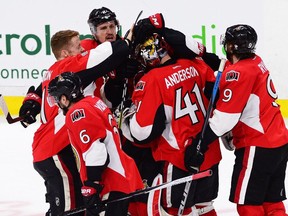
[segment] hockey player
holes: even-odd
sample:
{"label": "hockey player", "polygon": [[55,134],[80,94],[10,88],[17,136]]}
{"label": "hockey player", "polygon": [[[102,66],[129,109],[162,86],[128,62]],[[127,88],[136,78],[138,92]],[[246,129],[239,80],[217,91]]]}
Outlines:
{"label": "hockey player", "polygon": [[58,215],[65,211],[81,206],[83,202],[80,190],[82,185],[76,165],[65,125],[63,113],[58,110],[57,106],[51,104],[47,98],[48,93],[47,90],[49,82],[55,77],[66,70],[77,72],[82,80],[85,90],[85,94],[93,94],[95,89],[95,85],[93,81],[116,68],[129,55],[129,46],[132,35],[129,35],[127,40],[118,40],[114,42],[105,42],[90,51],[83,52],[80,42],[79,33],[71,30],[64,31],[60,31],[53,35],[51,42],[52,51],[57,61],[49,68],[37,90],[31,87],[21,106],[19,115],[24,117],[23,124],[30,124],[34,122],[37,114],[41,111],[41,125],[35,133],[32,146],[33,152],[33,164],[36,171],[42,176],[45,181],[46,191],[46,201],[50,203],[50,208],[46,215]]}
{"label": "hockey player", "polygon": [[[132,47],[135,47],[135,45],[145,41],[151,34],[153,32],[157,32],[165,36],[165,40],[169,41],[169,46],[170,44],[173,51],[173,58],[182,58],[192,59],[198,56],[203,56],[204,60],[212,63],[217,64],[218,57],[216,55],[216,61],[214,61],[215,55],[209,53],[205,53],[205,47],[201,44],[191,38],[176,30],[165,27],[165,22],[163,17],[161,13],[157,13],[146,18],[139,20],[133,30],[135,37],[135,41],[132,42]],[[155,161],[153,157],[152,158],[151,148],[142,145],[138,145],[128,140],[124,141],[123,149],[132,157],[133,157],[137,164],[140,172],[143,179],[147,180],[147,183],[150,187],[155,177],[161,169],[161,164]],[[143,205],[141,210],[137,212],[144,216],[148,214],[144,212],[147,210]],[[142,72],[137,74],[134,79],[134,83],[137,83],[137,81],[143,74],[143,69]],[[145,197],[141,197],[142,205],[147,203],[147,199]],[[207,85],[213,86],[213,81]],[[114,94],[111,90],[107,93]],[[134,52],[130,55],[134,58]],[[138,210],[140,209],[138,204]]]}
{"label": "hockey player", "polygon": [[[202,44],[191,38],[176,30],[165,27],[165,23],[163,15],[160,13],[156,13],[146,18],[139,20],[133,29],[133,35],[134,35],[131,46],[132,46],[132,51],[135,47],[134,44],[138,44],[144,41],[146,37],[151,35],[152,32],[157,32],[162,34],[160,35],[165,35],[166,40],[170,44],[173,49],[173,56],[178,58],[182,57],[189,58],[193,58],[197,56],[202,56],[205,52],[205,48]],[[139,63],[135,60],[133,51],[128,60],[119,68],[120,70],[116,72],[116,78],[112,79],[109,79],[104,88],[104,98],[106,98],[105,102],[111,103],[114,108],[120,104],[121,100],[125,99],[130,98],[134,87],[135,82],[129,82],[127,97],[125,98],[122,97],[123,85],[124,81],[123,78],[129,78],[129,81],[133,80],[135,73],[139,72]],[[95,18],[92,17],[96,15],[92,11],[89,18],[88,22],[90,26],[98,26],[99,21]],[[99,41],[100,36],[95,34],[95,27],[91,29],[92,34],[94,31],[94,37]],[[117,20],[114,22],[119,23]]]}
{"label": "hockey player", "polygon": [[[185,148],[192,143],[193,137],[200,132],[204,121],[208,100],[204,94],[203,90],[208,76],[211,80],[215,80],[214,73],[201,59],[173,59],[169,54],[170,49],[164,38],[157,34],[155,34],[138,46],[141,63],[151,69],[137,82],[132,97],[133,106],[130,110],[131,118],[127,117],[123,123],[123,134],[130,140],[143,146],[150,146],[154,159],[162,164],[161,174],[163,175],[163,182],[170,181],[185,176],[189,175],[190,171],[186,169],[184,159]],[[214,174],[211,178],[202,179],[197,182],[197,187],[195,193],[190,193],[185,207],[184,214],[188,215],[191,211],[193,205],[202,210],[196,210],[203,213],[198,215],[216,215],[211,201],[217,197],[218,189],[218,164],[221,159],[220,147],[218,140],[212,144],[208,152],[201,170],[212,169]],[[165,189],[162,193],[162,206],[169,215],[177,215],[185,185],[184,184]]]}
{"label": "hockey player", "polygon": [[[179,58],[184,57],[188,59],[192,59],[198,56],[202,56],[205,52],[205,47],[201,44],[191,38],[176,30],[165,27],[165,22],[163,17],[161,13],[157,13],[146,18],[139,20],[133,30],[134,31],[133,35],[135,35],[132,47],[135,47],[135,45],[145,41],[147,37],[151,36],[152,32],[157,32],[165,36],[165,40],[169,41],[169,46],[170,44],[173,51],[173,58]],[[125,144],[123,145],[123,149],[132,157],[133,157],[137,164],[140,172],[143,179],[147,180],[147,183],[150,187],[154,179],[161,170],[161,163],[155,161],[152,155],[151,148],[147,147],[149,146],[139,145],[134,143],[126,140]],[[147,200],[144,195],[141,200],[144,205],[151,200],[155,201],[157,199],[149,199]],[[143,69],[142,72],[137,74],[134,79],[134,83],[137,83],[137,81],[143,74]],[[148,214],[144,212],[146,208],[140,211],[139,212],[144,216]],[[135,56],[133,52],[131,56]],[[213,84],[211,82],[211,87]],[[149,208],[149,204],[147,207]]]}
{"label": "hockey player", "polygon": [[[263,216],[273,215],[282,216],[287,215],[282,201],[286,199],[285,186],[285,172],[287,164],[288,152],[288,132],[284,121],[280,111],[279,106],[276,102],[277,96],[269,71],[260,57],[255,52],[255,48],[257,40],[257,35],[255,30],[251,26],[243,24],[239,24],[228,27],[222,40],[229,63],[223,72],[219,88],[220,96],[212,116],[209,120],[209,124],[201,146],[203,153],[210,142],[216,139],[220,136],[232,130],[233,137],[234,153],[236,157],[232,176],[232,180],[229,200],[237,205],[238,214],[242,216],[252,215]],[[201,154],[196,154],[194,150],[194,156],[199,155],[198,162],[194,161],[190,166],[199,166],[201,163]]]}
{"label": "hockey player", "polygon": [[[92,35],[93,35],[93,39],[87,39],[82,41],[81,44],[84,48],[86,50],[97,47],[100,44],[106,41],[111,41],[123,40],[119,34],[120,30],[120,25],[115,13],[109,9],[105,7],[94,9],[90,12],[88,20],[88,24]],[[137,71],[138,62],[131,58],[127,58],[119,67],[115,68],[110,72],[104,78],[97,79],[96,83],[98,88],[96,90],[99,95],[104,102],[111,108],[115,108],[121,101],[122,97],[123,86],[126,78],[130,78],[134,76]],[[112,94],[105,95],[104,91],[109,92],[111,91],[111,88],[115,89]],[[130,85],[133,82],[129,82]],[[131,88],[131,85],[128,87]],[[102,84],[107,83],[104,85]]]}
{"label": "hockey player", "polygon": [[[104,102],[98,98],[93,96],[84,97],[81,85],[81,81],[75,73],[69,72],[65,72],[56,77],[50,82],[48,90],[49,94],[53,96],[58,105],[66,116],[66,125],[71,143],[76,151],[77,159],[80,169],[80,173],[83,184],[82,191],[87,212],[86,216],[98,215],[98,211],[101,211],[101,199],[104,197],[109,200],[119,198],[126,194],[143,188],[142,180],[133,159],[126,155],[121,148],[119,132],[117,128],[117,124],[110,110]],[[125,200],[108,204],[105,210],[105,216],[127,216],[129,201]],[[98,205],[98,210],[94,205]]]}

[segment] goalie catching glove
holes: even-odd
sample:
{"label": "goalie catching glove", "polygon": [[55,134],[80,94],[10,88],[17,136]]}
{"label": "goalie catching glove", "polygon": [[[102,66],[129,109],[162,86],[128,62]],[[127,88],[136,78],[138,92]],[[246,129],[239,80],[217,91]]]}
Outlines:
{"label": "goalie catching glove", "polygon": [[105,210],[105,205],[103,205],[100,196],[100,194],[103,189],[103,185],[95,183],[91,181],[88,180],[84,182],[84,186],[82,186],[81,191],[82,194],[84,199],[84,203],[86,210],[86,216],[93,216],[97,215],[101,212]]}
{"label": "goalie catching glove", "polygon": [[20,123],[24,126],[22,127],[27,127],[28,125],[33,123],[36,122],[36,116],[40,113],[41,107],[41,97],[37,94],[34,86],[31,86],[28,91],[25,97],[19,112],[19,116],[23,117],[23,119]]}

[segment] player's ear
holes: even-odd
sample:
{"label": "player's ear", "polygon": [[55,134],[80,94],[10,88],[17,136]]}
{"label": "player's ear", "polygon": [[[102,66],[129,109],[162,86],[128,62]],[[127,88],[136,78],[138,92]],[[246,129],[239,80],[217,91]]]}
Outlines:
{"label": "player's ear", "polygon": [[62,95],[60,98],[61,105],[62,104],[64,104],[66,107],[70,102],[67,97],[66,95]]}
{"label": "player's ear", "polygon": [[61,57],[64,58],[68,57],[69,55],[69,54],[68,50],[64,49],[62,50],[61,51]]}

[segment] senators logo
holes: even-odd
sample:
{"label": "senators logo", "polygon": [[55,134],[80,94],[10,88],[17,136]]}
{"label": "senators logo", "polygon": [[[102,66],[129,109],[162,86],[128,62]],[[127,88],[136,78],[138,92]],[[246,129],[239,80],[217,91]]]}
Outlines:
{"label": "senators logo", "polygon": [[145,86],[145,82],[143,81],[139,81],[136,85],[134,91],[143,91]]}
{"label": "senators logo", "polygon": [[226,80],[227,81],[238,81],[239,79],[240,73],[236,71],[232,70],[226,73],[225,81]]}
{"label": "senators logo", "polygon": [[77,110],[73,111],[74,112],[70,114],[71,119],[73,123],[80,120],[81,118],[85,118],[85,114],[84,109],[75,109]]}

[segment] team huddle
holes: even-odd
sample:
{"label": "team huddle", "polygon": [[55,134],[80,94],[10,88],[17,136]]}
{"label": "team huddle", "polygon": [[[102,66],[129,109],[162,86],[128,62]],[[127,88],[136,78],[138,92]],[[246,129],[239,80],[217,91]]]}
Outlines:
{"label": "team huddle", "polygon": [[[118,35],[119,23],[114,12],[107,8],[102,7],[91,11],[87,22],[94,38],[81,40],[76,30],[65,30],[57,32],[51,37],[51,48],[57,62],[50,66],[38,87],[30,86],[19,112],[24,128],[36,121],[36,116],[40,114],[41,125],[35,133],[32,146],[33,152],[33,166],[45,181],[46,191],[45,198],[50,207],[45,216],[74,215],[98,216],[152,216],[156,215],[217,216],[217,210],[213,206],[213,201],[218,197],[219,181],[219,166],[221,159],[220,139],[228,150],[234,151],[235,157],[229,200],[236,204],[238,216],[282,216],[287,215],[283,202],[286,198],[284,181],[288,157],[288,132],[278,104],[276,103],[277,95],[269,72],[262,60],[255,52],[257,40],[257,33],[250,25],[239,24],[228,27],[222,41],[226,54],[227,60],[221,59],[215,54],[207,52],[205,46],[177,30],[166,27],[163,15],[158,13],[137,21],[127,32],[123,38]],[[166,183],[173,182],[191,175],[191,179],[174,185],[165,186]],[[152,189],[161,185],[161,190]]]}

